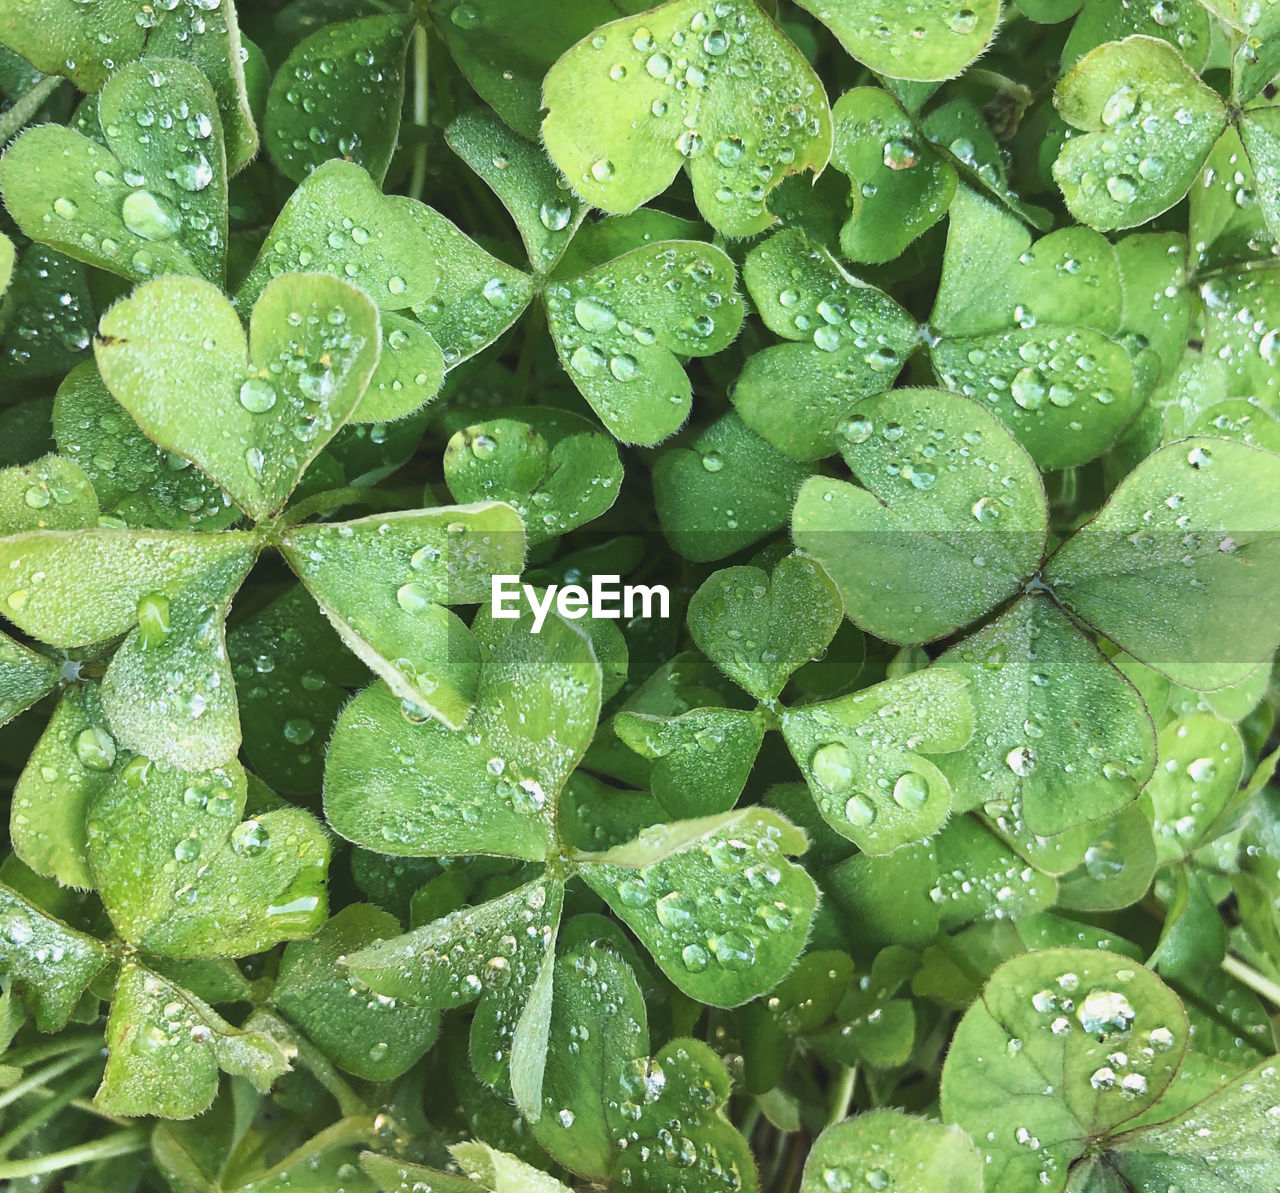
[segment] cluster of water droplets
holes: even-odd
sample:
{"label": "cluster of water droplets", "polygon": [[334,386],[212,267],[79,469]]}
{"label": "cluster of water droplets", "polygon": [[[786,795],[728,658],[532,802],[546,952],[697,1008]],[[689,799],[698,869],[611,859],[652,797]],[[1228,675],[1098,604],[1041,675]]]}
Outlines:
{"label": "cluster of water droplets", "polygon": [[5,296],[7,324],[3,342],[3,361],[17,373],[27,366],[37,370],[49,356],[56,356],[60,365],[66,354],[80,354],[90,346],[93,330],[94,314],[82,266],[48,246],[34,243],[25,250],[13,281]]}

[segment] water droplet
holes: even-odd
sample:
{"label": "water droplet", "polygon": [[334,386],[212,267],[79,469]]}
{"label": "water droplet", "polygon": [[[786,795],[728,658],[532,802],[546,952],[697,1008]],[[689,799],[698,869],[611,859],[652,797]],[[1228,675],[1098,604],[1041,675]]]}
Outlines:
{"label": "water droplet", "polygon": [[1036,756],[1029,746],[1019,746],[1009,751],[1006,757],[1006,763],[1013,772],[1020,777],[1026,777],[1034,771],[1036,764]]}
{"label": "water droplet", "polygon": [[135,234],[149,241],[163,241],[175,235],[180,225],[177,216],[170,212],[158,197],[146,190],[137,190],[128,195],[122,202],[121,217],[126,227]]}
{"label": "water droplet", "polygon": [[565,229],[570,221],[572,213],[569,203],[554,201],[546,201],[541,204],[539,212],[540,223],[550,231],[556,232]]}
{"label": "water droplet", "polygon": [[902,809],[913,812],[919,811],[927,801],[929,790],[928,781],[916,772],[905,772],[895,783],[892,794],[894,800]]}
{"label": "water droplet", "polygon": [[824,745],[815,752],[811,760],[811,767],[815,779],[825,789],[834,792],[840,792],[848,789],[852,785],[853,779],[854,758],[852,752],[842,743],[837,742]]}
{"label": "water droplet", "polygon": [[919,153],[915,146],[909,141],[898,139],[887,141],[883,148],[883,164],[891,170],[905,170],[914,167],[919,159]]}
{"label": "water droplet", "polygon": [[239,401],[246,410],[252,413],[264,413],[273,408],[277,400],[277,394],[270,380],[263,376],[256,375],[247,379],[242,385],[239,392]]}
{"label": "water droplet", "polygon": [[268,831],[258,820],[250,819],[238,824],[231,834],[231,844],[234,851],[243,856],[259,856],[267,850],[270,839]]}
{"label": "water droplet", "polygon": [[102,726],[92,726],[82,731],[76,738],[76,754],[81,764],[88,769],[96,771],[109,771],[116,759],[117,749],[114,739]]}
{"label": "water droplet", "polygon": [[874,806],[858,795],[854,795],[847,800],[844,811],[846,818],[852,824],[858,827],[869,827],[875,819],[876,813]]}
{"label": "water droplet", "polygon": [[416,582],[410,582],[398,587],[396,594],[397,604],[407,613],[414,615],[420,614],[427,610],[434,602],[430,591],[424,586]]}
{"label": "water droplet", "polygon": [[746,935],[735,930],[731,930],[709,941],[717,960],[726,970],[737,971],[746,969],[755,963],[756,953],[754,944]]}
{"label": "water droplet", "polygon": [[1101,1037],[1127,1032],[1135,1016],[1135,1011],[1125,995],[1116,991],[1098,990],[1090,993],[1081,1003],[1076,1012],[1079,1022],[1088,1034]]}
{"label": "water droplet", "polygon": [[141,645],[145,649],[151,649],[161,644],[170,632],[169,600],[165,595],[158,593],[143,595],[137,606],[137,619],[139,624]]}
{"label": "water droplet", "polygon": [[586,296],[575,302],[574,313],[575,319],[584,330],[596,334],[607,333],[617,326],[618,320],[616,313],[602,301],[592,296]]}
{"label": "water droplet", "polygon": [[712,451],[703,454],[701,462],[704,469],[709,472],[718,472],[722,469],[724,464],[723,458],[718,452]]}

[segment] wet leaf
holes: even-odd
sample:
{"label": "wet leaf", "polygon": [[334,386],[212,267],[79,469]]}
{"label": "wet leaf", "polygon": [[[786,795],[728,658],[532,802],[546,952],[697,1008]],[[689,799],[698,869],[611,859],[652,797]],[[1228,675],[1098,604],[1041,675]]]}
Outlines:
{"label": "wet leaf", "polygon": [[787,858],[806,849],[805,835],[773,812],[752,808],[648,829],[631,842],[585,859],[581,875],[641,940],[667,976],[687,995],[715,1006],[736,1006],[774,986],[792,965],[801,950],[817,900],[817,890],[807,872]]}
{"label": "wet leaf", "polygon": [[790,555],[778,562],[771,577],[756,567],[734,567],[715,572],[689,600],[688,628],[696,644],[717,666],[759,700],[768,701],[778,696],[792,673],[825,650],[841,624],[843,610],[835,586],[819,565],[802,555]]}
{"label": "wet leaf", "polygon": [[829,455],[840,446],[840,428],[862,398],[888,390],[916,345],[919,332],[914,320],[888,295],[848,274],[832,256],[799,233],[790,230],[779,233],[750,252],[744,264],[744,281],[765,324],[778,335],[795,343],[769,347],[749,357],[732,393],[733,404],[745,423],[779,450],[803,461]]}
{"label": "wet leaf", "polygon": [[974,737],[967,748],[938,762],[966,803],[1005,804],[1036,836],[1053,836],[1079,824],[1111,817],[1136,798],[1152,774],[1156,759],[1155,730],[1139,693],[1046,595],[1035,593],[1023,597],[997,620],[940,657],[939,664],[966,676],[975,715]]}
{"label": "wet leaf", "polygon": [[878,636],[899,643],[927,642],[946,635],[984,615],[1013,594],[1038,570],[1047,531],[1043,492],[1034,463],[992,414],[968,399],[938,390],[908,389],[864,399],[844,426],[842,454],[865,489],[837,480],[814,476],[802,486],[791,521],[795,545],[816,558],[835,582],[851,620]]}
{"label": "wet leaf", "polygon": [[72,530],[95,524],[99,515],[97,498],[87,476],[77,464],[59,455],[49,454],[27,465],[0,470],[0,534],[6,535],[33,530]]}
{"label": "wet leaf", "polygon": [[6,7],[4,24],[0,26],[3,44],[16,51],[45,73],[63,73],[85,91],[99,91],[111,75],[118,62],[131,60],[141,55],[147,31],[137,20],[137,0],[108,0],[91,8],[74,0],[38,0],[12,0]]}
{"label": "wet leaf", "polygon": [[974,715],[965,678],[954,670],[928,669],[837,699],[785,711],[782,732],[812,792],[820,813],[831,827],[869,853],[881,854],[935,834],[951,811],[951,789],[945,774],[924,755],[949,753],[964,748],[974,730]]}
{"label": "wet leaf", "polygon": [[593,205],[611,212],[632,211],[667,188],[682,165],[687,166],[700,212],[712,226],[729,236],[750,236],[773,222],[764,200],[785,174],[824,167],[832,149],[830,115],[823,86],[800,54],[753,2],[724,0],[711,16],[696,0],[673,0],[639,17],[611,21],[567,51],[546,74],[542,102],[549,112],[541,130],[548,152],[576,192]]}
{"label": "wet leaf", "polygon": [[0,634],[0,724],[6,723],[34,703],[54,687],[60,676],[57,664],[17,642],[6,634]]}
{"label": "wet leaf", "polygon": [[295,46],[274,76],[267,101],[264,124],[266,146],[277,169],[295,182],[302,182],[321,162],[338,157],[364,167],[378,184],[385,176],[396,144],[405,85],[405,55],[413,22],[399,13],[368,17],[325,26]]}
{"label": "wet leaf", "polygon": [[114,925],[126,941],[160,955],[179,957],[243,956],[264,950],[279,941],[308,937],[325,921],[329,842],[322,828],[303,810],[288,807],[242,821],[246,797],[246,775],[237,763],[202,773],[186,772],[138,758],[126,766],[95,802],[89,824],[89,856],[97,888]]}
{"label": "wet leaf", "polygon": [[817,1139],[806,1164],[799,1193],[826,1193],[845,1184],[852,1190],[859,1178],[871,1188],[892,1188],[899,1193],[931,1193],[940,1186],[957,1193],[981,1193],[983,1186],[982,1161],[972,1141],[961,1130],[913,1118],[891,1110],[876,1110],[828,1127]]}
{"label": "wet leaf", "polygon": [[669,241],[639,247],[576,278],[552,281],[543,292],[549,328],[565,371],[607,427],[620,440],[648,445],[661,441],[682,425],[690,411],[692,387],[678,358],[713,355],[734,340],[743,320],[742,302],[736,292],[734,264],[721,249],[695,241]]}
{"label": "wet leaf", "polygon": [[216,95],[200,70],[185,62],[157,59],[131,63],[114,74],[103,90],[99,108],[104,144],[61,125],[41,125],[21,135],[0,164],[0,189],[10,213],[28,236],[95,266],[135,281],[166,273],[202,276],[218,284],[223,276],[227,231],[227,172]]}
{"label": "wet leaf", "polygon": [[895,79],[936,80],[952,78],[982,54],[994,36],[1001,14],[999,0],[975,0],[970,6],[958,5],[951,0],[932,0],[907,9],[879,3],[868,10],[853,0],[800,0],[802,6],[830,28],[848,53],[878,73]]}
{"label": "wet leaf", "polygon": [[1135,657],[1183,685],[1204,691],[1243,680],[1274,649],[1280,630],[1273,611],[1276,547],[1272,534],[1276,490],[1280,483],[1280,457],[1226,439],[1185,439],[1156,451],[1126,477],[1102,511],[1057,552],[1046,568],[1046,579],[1066,606]]}
{"label": "wet leaf", "polygon": [[1054,103],[1066,121],[1084,133],[1067,141],[1052,170],[1072,215],[1103,231],[1138,226],[1165,211],[1185,195],[1211,148],[1227,124],[1227,112],[1220,98],[1197,78],[1174,47],[1157,38],[1138,35],[1104,45],[1084,56],[1059,80]]}
{"label": "wet leaf", "polygon": [[456,729],[465,721],[475,695],[480,655],[464,623],[444,606],[488,600],[491,574],[517,574],[523,566],[525,541],[519,517],[508,505],[494,502],[371,516],[352,522],[313,524],[289,528],[281,538],[281,551],[346,643],[399,697]]}
{"label": "wet leaf", "polygon": [[1235,727],[1211,713],[1199,712],[1170,721],[1160,732],[1158,753],[1161,762],[1146,790],[1154,815],[1154,834],[1159,860],[1181,860],[1207,841],[1240,784],[1244,763],[1244,746]]}
{"label": "wet leaf", "polygon": [[385,686],[375,685],[346,707],[335,729],[326,764],[326,816],[344,837],[381,852],[407,856],[484,853],[535,860],[548,856],[553,846],[553,825],[559,793],[591,739],[599,709],[600,672],[586,637],[555,616],[534,636],[528,615],[521,621],[488,623],[480,632],[482,663],[475,707],[464,730],[451,730],[408,707]]}
{"label": "wet leaf", "polygon": [[[257,519],[279,511],[313,459],[357,408],[380,355],[378,313],[361,291],[332,277],[294,274],[270,283],[255,306],[247,339],[233,306],[208,283],[172,277],[147,284],[104,316],[96,343],[98,367],[108,388],[158,445],[193,460]],[[206,379],[201,391],[193,393],[188,380],[194,368]]]}
{"label": "wet leaf", "polygon": [[374,941],[399,935],[400,925],[394,916],[368,904],[351,904],[333,917],[310,941],[295,941],[286,948],[272,995],[272,1003],[305,1031],[310,1039],[345,1070],[370,1081],[394,1080],[411,1067],[434,1041],[439,1027],[435,1013],[401,1005],[361,987],[342,966],[343,957]]}

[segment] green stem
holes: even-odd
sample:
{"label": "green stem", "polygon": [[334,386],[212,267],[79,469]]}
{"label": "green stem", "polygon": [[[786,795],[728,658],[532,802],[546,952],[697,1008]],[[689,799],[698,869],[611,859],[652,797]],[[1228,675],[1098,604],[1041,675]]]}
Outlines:
{"label": "green stem", "polygon": [[[0,1094],[0,1110],[41,1086],[83,1063],[92,1052],[81,1050],[33,1072],[24,1079]],[[96,1052],[101,1046],[100,1041],[91,1051]]]}
{"label": "green stem", "polygon": [[60,76],[48,74],[15,101],[8,111],[0,117],[0,146],[4,145],[34,118],[38,111],[64,81]]}
{"label": "green stem", "polygon": [[97,1082],[99,1076],[95,1073],[58,1093],[0,1136],[0,1157],[6,1157],[19,1142],[59,1113],[62,1109],[74,1103]]}
{"label": "green stem", "polygon": [[426,133],[428,118],[429,49],[426,28],[421,24],[417,24],[413,37],[414,85],[413,100],[413,120],[419,130],[420,142],[414,148],[411,176],[408,193],[414,199],[421,200],[425,186],[427,159]]}
{"label": "green stem", "polygon": [[827,1125],[830,1126],[842,1121],[847,1117],[852,1102],[858,1074],[857,1065],[842,1066],[839,1079],[834,1087]]}
{"label": "green stem", "polygon": [[73,1052],[90,1051],[103,1047],[102,1036],[77,1035],[52,1040],[28,1047],[14,1050],[4,1056],[4,1063],[13,1067],[25,1069],[38,1062]]}
{"label": "green stem", "polygon": [[1250,988],[1276,1006],[1280,1008],[1280,985],[1256,970],[1234,955],[1227,953],[1220,966],[1228,974]]}
{"label": "green stem", "polygon": [[18,1180],[59,1171],[89,1162],[141,1152],[149,1148],[149,1134],[146,1128],[136,1127],[88,1143],[46,1155],[16,1161],[0,1162],[0,1179]]}

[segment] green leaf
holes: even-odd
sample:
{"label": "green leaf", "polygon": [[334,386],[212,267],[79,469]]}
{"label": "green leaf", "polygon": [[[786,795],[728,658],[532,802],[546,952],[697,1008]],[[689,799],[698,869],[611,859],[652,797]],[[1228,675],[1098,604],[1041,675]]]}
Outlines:
{"label": "green leaf", "polygon": [[308,937],[326,918],[325,882],[330,849],[326,834],[310,815],[300,809],[286,808],[242,821],[246,798],[246,776],[238,763],[202,773],[184,772],[139,758],[129,764],[95,802],[89,826],[89,857],[100,896],[122,938],[159,955],[179,957],[243,956],[265,950],[278,941]]}
{"label": "green leaf", "polygon": [[566,372],[608,429],[620,440],[648,445],[659,442],[681,426],[689,414],[692,390],[678,357],[709,356],[726,348],[740,331],[743,315],[742,301],[736,293],[734,263],[720,248],[694,241],[668,241],[639,247],[578,277],[550,282],[543,293],[548,325]]}
{"label": "green leaf", "polygon": [[535,407],[495,412],[497,416],[454,433],[443,456],[445,480],[455,501],[502,501],[511,504],[524,524],[530,549],[605,514],[617,499],[624,473],[615,442],[587,419],[564,411]]}
{"label": "green leaf", "polygon": [[1280,629],[1270,605],[1277,559],[1274,535],[1276,496],[1280,489],[1280,456],[1228,440],[1200,438],[1183,440],[1156,451],[1128,475],[1099,514],[1058,550],[1046,568],[1045,578],[1068,608],[1126,651],[1184,686],[1211,691],[1240,681],[1276,648]]}
{"label": "green leaf", "polygon": [[405,84],[405,57],[413,22],[405,16],[395,14],[368,17],[325,26],[295,46],[275,75],[268,95],[264,125],[266,146],[274,164],[286,177],[300,183],[323,161],[339,157],[365,168],[379,185],[385,176],[397,141]]}
{"label": "green leaf", "polygon": [[57,664],[17,642],[5,634],[0,633],[0,725],[4,724],[32,705],[55,686],[60,676]]}
{"label": "green leaf", "polygon": [[801,952],[817,901],[817,888],[805,870],[786,856],[803,852],[807,845],[804,834],[770,810],[753,808],[646,829],[632,842],[583,859],[582,877],[635,933],[674,984],[691,997],[714,1006],[734,1007],[775,986]]}
{"label": "green leaf", "polygon": [[1103,231],[1137,226],[1164,212],[1184,196],[1227,122],[1227,109],[1217,94],[1201,82],[1170,43],[1156,38],[1138,35],[1098,47],[1078,61],[1058,82],[1054,103],[1064,119],[1084,134],[1068,139],[1052,170],[1072,215]]}
{"label": "green leaf", "polygon": [[97,523],[99,514],[98,501],[88,478],[75,462],[55,454],[49,454],[29,464],[0,470],[0,534],[7,535],[30,530],[72,530]]}
{"label": "green leaf", "polygon": [[654,501],[663,532],[674,549],[686,559],[701,562],[722,558],[754,543],[783,525],[803,479],[810,471],[752,432],[736,414],[728,413],[694,437],[689,447],[672,447],[659,456],[653,472]]}
{"label": "green leaf", "polygon": [[454,1144],[450,1150],[460,1166],[468,1174],[470,1181],[496,1193],[569,1193],[568,1187],[553,1177],[509,1153],[500,1151],[485,1143],[477,1141]]}
{"label": "green leaf", "polygon": [[1210,52],[1211,32],[1206,6],[1199,5],[1164,4],[1117,6],[1102,0],[1085,0],[1063,47],[1061,60],[1064,65],[1070,65],[1088,52],[1105,43],[1121,40],[1135,33],[1162,39],[1180,51],[1192,70],[1202,71]]}
{"label": "green leaf", "polygon": [[984,402],[1013,431],[1041,469],[1050,470],[1077,466],[1102,454],[1132,420],[1143,397],[1135,388],[1130,356],[1119,343],[1090,328],[1047,325],[968,338],[945,338],[932,347],[931,356],[940,381],[948,388]]}
{"label": "green leaf", "polygon": [[1046,513],[1041,479],[1031,459],[990,412],[966,398],[939,390],[907,389],[865,399],[844,426],[843,455],[865,489],[824,477],[812,477],[801,489],[792,518],[792,535],[797,547],[817,558],[836,584],[850,619],[879,637],[897,643],[920,643],[940,638],[982,616],[1020,589],[1039,567],[1046,536]]}
{"label": "green leaf", "polygon": [[1131,804],[1103,828],[1086,850],[1081,864],[1061,877],[1059,884],[1058,906],[1067,911],[1107,911],[1129,906],[1141,899],[1149,889],[1157,864],[1156,850],[1151,825],[1140,804]]}
{"label": "green leaf", "polygon": [[815,1142],[806,1162],[799,1193],[826,1193],[846,1185],[852,1191],[860,1179],[870,1187],[893,1188],[896,1193],[932,1193],[942,1187],[953,1193],[983,1193],[983,1166],[976,1146],[962,1130],[909,1117],[894,1110],[875,1110],[828,1127]]}
{"label": "green leaf", "polygon": [[[60,374],[80,362],[91,344],[95,314],[84,267],[76,260],[42,244],[30,243],[22,253],[3,304],[4,335],[0,347],[7,371],[15,377]],[[38,451],[47,446],[42,436]]]}
{"label": "green leaf", "polygon": [[706,708],[692,710],[676,718],[662,718],[623,710],[614,717],[613,727],[621,740],[643,757],[655,760],[648,779],[652,794],[672,819],[688,819],[726,811],[734,806],[749,777],[763,739],[764,726],[758,714],[728,709]]}
{"label": "green leaf", "polygon": [[452,730],[409,709],[383,684],[368,689],[345,709],[336,726],[327,759],[325,802],[327,819],[343,837],[381,852],[407,856],[483,853],[536,860],[549,856],[554,844],[553,827],[559,793],[591,740],[599,710],[600,672],[587,638],[557,617],[549,618],[539,634],[531,634],[528,615],[519,621],[478,625],[483,657],[475,706],[464,730]]}
{"label": "green leaf", "polygon": [[944,669],[927,669],[830,701],[785,711],[782,722],[783,735],[814,796],[820,813],[830,826],[869,853],[881,854],[934,834],[945,821],[951,809],[951,789],[945,774],[922,754],[943,754],[964,748],[974,730],[974,714],[963,675]]}
{"label": "green leaf", "polygon": [[1258,106],[1243,113],[1239,123],[1239,135],[1253,166],[1257,187],[1257,202],[1272,237],[1280,237],[1280,108]]}
{"label": "green leaf", "polygon": [[689,632],[696,644],[724,673],[761,701],[777,698],[792,673],[825,650],[840,626],[843,613],[840,597],[828,575],[813,560],[793,553],[778,562],[771,577],[756,567],[732,567],[714,573],[691,598],[687,616]]}
{"label": "green leaf", "polygon": [[541,129],[548,152],[577,192],[588,202],[609,212],[632,211],[667,188],[682,165],[687,166],[700,212],[712,226],[729,236],[750,236],[770,225],[765,196],[786,174],[825,167],[831,148],[830,114],[822,84],[802,56],[753,2],[725,0],[711,17],[697,0],[673,0],[639,17],[611,21],[567,51],[546,74],[542,102],[549,111]]}
{"label": "green leaf", "polygon": [[85,990],[110,959],[108,950],[101,942],[71,928],[6,886],[0,886],[0,972],[6,989],[16,993],[33,1014],[38,1028],[46,1033],[64,1028]]}
{"label": "green leaf", "polygon": [[[68,532],[36,531],[0,539],[0,591],[5,615],[25,632],[60,648],[87,645],[121,634],[137,626],[143,598],[152,600],[146,614],[158,617],[162,605],[207,583],[215,593],[227,589],[230,574],[246,572],[257,550],[253,538],[247,534],[195,535],[179,532],[93,528]],[[163,624],[156,626],[157,641],[164,634]]]}
{"label": "green leaf", "polygon": [[237,175],[255,156],[259,148],[259,136],[250,102],[245,70],[249,47],[242,39],[234,5],[218,5],[215,9],[194,5],[138,11],[138,4],[134,1],[134,23],[140,23],[139,15],[153,22],[147,45],[148,56],[185,59],[198,67],[208,80],[216,95],[225,135],[228,174]]}
{"label": "green leaf", "polygon": [[188,63],[163,58],[130,63],[113,75],[103,90],[99,106],[104,144],[61,125],[41,125],[21,135],[0,163],[0,189],[9,212],[27,235],[99,268],[136,281],[168,272],[222,280],[227,236],[227,173],[216,96],[201,71]]}
{"label": "green leaf", "polygon": [[572,193],[540,146],[516,134],[489,112],[470,112],[457,117],[448,127],[445,135],[450,148],[487,183],[511,213],[535,271],[544,274],[553,269],[569,246],[588,209]]}
{"label": "green leaf", "polygon": [[312,524],[289,528],[281,538],[281,552],[322,608],[347,646],[400,696],[456,729],[465,720],[475,696],[479,658],[475,644],[462,621],[444,605],[488,600],[491,573],[517,574],[523,566],[525,540],[518,514],[502,503],[481,504],[377,515],[351,522]]}
{"label": "green leaf", "polygon": [[630,1062],[620,1073],[625,1098],[605,1109],[616,1138],[629,1142],[627,1148],[616,1153],[615,1180],[618,1185],[647,1193],[755,1193],[757,1181],[753,1158],[748,1143],[727,1118],[724,1111],[732,1087],[723,1063],[713,1050],[700,1040],[679,1038],[670,1041],[653,1057]]}
{"label": "green leaf", "polygon": [[7,235],[0,233],[0,297],[5,293],[13,276],[16,254],[14,243]]}
{"label": "green leaf", "polygon": [[0,30],[0,41],[45,73],[63,74],[83,90],[91,92],[100,90],[119,64],[140,56],[147,34],[144,26],[137,20],[139,6],[137,0],[107,0],[90,8],[74,0],[8,0]]}
{"label": "green leaf", "polygon": [[404,935],[367,947],[348,957],[347,964],[353,975],[381,995],[432,1011],[443,1011],[481,999],[472,1027],[472,1058],[476,1063],[478,1033],[485,1034],[483,1063],[494,1070],[510,1057],[514,1076],[513,1040],[518,1040],[531,1006],[535,1012],[546,1009],[534,992],[538,977],[551,962],[563,901],[563,883],[541,877],[484,904],[464,908]]}
{"label": "green leaf", "polygon": [[439,1020],[433,1012],[402,1006],[364,991],[341,966],[342,957],[373,941],[398,935],[400,927],[394,916],[368,904],[351,904],[332,918],[311,941],[294,941],[284,951],[271,1002],[298,1025],[340,1068],[371,1081],[393,1080],[411,1067],[435,1040]]}
{"label": "green leaf", "polygon": [[919,138],[912,122],[889,92],[875,87],[860,87],[845,93],[831,109],[836,140],[831,165],[850,178],[849,215],[839,234],[842,253],[851,260],[873,262],[891,261],[944,215],[956,188],[956,171]]}
{"label": "green leaf", "polygon": [[240,1032],[229,1024],[204,1002],[133,960],[125,963],[118,978],[107,1027],[108,1059],[102,1083],[95,1097],[95,1105],[105,1113],[125,1116],[148,1115],[179,1119],[200,1115],[211,1105],[218,1090],[218,1069],[247,1078],[263,1092],[290,1066],[278,1043],[260,1032]]}
{"label": "green leaf", "polygon": [[1206,356],[1219,362],[1226,371],[1227,397],[1261,398],[1273,409],[1280,394],[1280,376],[1275,367],[1280,338],[1266,339],[1265,329],[1273,328],[1280,319],[1280,270],[1242,268],[1235,271],[1217,272],[1205,280],[1200,287],[1205,323],[1204,349]]}
{"label": "green leaf", "polygon": [[1158,752],[1162,764],[1156,771],[1146,791],[1154,813],[1154,831],[1157,854],[1161,861],[1182,859],[1210,839],[1218,821],[1240,784],[1244,763],[1244,747],[1236,727],[1211,713],[1198,712],[1171,721],[1160,731]]}
{"label": "green leaf", "polygon": [[80,465],[105,509],[135,526],[155,526],[173,529],[220,529],[240,518],[240,512],[221,488],[183,457],[159,447],[147,438],[107,389],[93,360],[73,368],[60,386],[53,405],[53,428],[60,452]]}
{"label": "green leaf", "polygon": [[610,1116],[610,1102],[619,1102],[625,1093],[618,1069],[626,1072],[633,1061],[648,1059],[649,1045],[646,1010],[641,990],[630,967],[610,950],[590,943],[556,960],[549,1043],[543,1087],[542,1115],[531,1125],[534,1135],[557,1161],[580,1176],[608,1180],[618,1152]]}
{"label": "green leaf", "polygon": [[469,1177],[450,1174],[399,1160],[394,1157],[367,1152],[360,1157],[361,1167],[384,1193],[415,1193],[415,1185],[420,1189],[425,1187],[435,1193],[473,1193],[477,1186]]}
{"label": "green leaf", "polygon": [[453,57],[458,68],[487,104],[512,128],[533,142],[539,135],[542,83],[547,71],[566,49],[621,13],[645,9],[647,0],[575,0],[575,4],[562,6],[549,21],[544,11],[519,0],[429,0],[427,8],[433,19],[434,29]]}
{"label": "green leaf", "polygon": [[446,368],[451,369],[487,347],[502,335],[518,318],[532,300],[535,291],[530,277],[487,253],[446,218],[425,205],[405,197],[398,197],[403,209],[411,216],[418,230],[426,239],[430,259],[439,264],[440,283],[433,297],[414,306],[414,311],[441,349]]}
{"label": "green leaf", "polygon": [[95,883],[88,863],[86,828],[89,811],[98,794],[110,783],[119,751],[114,738],[109,732],[96,685],[68,685],[41,738],[32,751],[14,789],[10,820],[10,835],[15,852],[35,873],[56,878],[64,886],[91,888]]}
{"label": "green leaf", "polygon": [[940,80],[955,77],[986,50],[993,38],[1001,15],[999,0],[975,0],[971,7],[957,7],[949,0],[928,0],[911,8],[875,5],[869,11],[854,0],[798,0],[799,4],[828,26],[849,54],[878,73],[892,78],[919,80]]}
{"label": "green leaf", "polygon": [[1188,1043],[1187,1019],[1177,996],[1152,974],[1125,957],[1094,950],[1054,949],[1021,955],[999,967],[956,1031],[942,1075],[942,1116],[984,1142],[987,1193],[1011,1193],[1042,1186],[1052,1191],[1066,1188],[1068,1167],[1088,1150],[1102,1150],[1110,1136],[1153,1106],[1172,1082]]}
{"label": "green leaf", "polygon": [[381,311],[400,311],[423,303],[433,295],[441,274],[429,244],[413,217],[409,199],[384,195],[363,167],[335,158],[316,167],[298,187],[282,209],[234,300],[242,310],[256,303],[271,280],[288,271],[330,273],[364,290]]}
{"label": "green leaf", "polygon": [[[286,276],[269,284],[255,306],[247,340],[234,308],[210,283],[170,276],[142,287],[104,316],[96,343],[97,365],[108,388],[157,444],[194,461],[256,519],[279,512],[306,469],[359,404],[379,357],[378,312],[360,290],[336,279],[318,274]],[[201,390],[194,393],[188,383],[194,369],[205,379]]]}
{"label": "green leaf", "polygon": [[974,735],[968,748],[938,762],[965,806],[995,804],[1037,836],[1050,837],[1082,823],[1110,818],[1135,799],[1152,774],[1156,758],[1154,725],[1138,692],[1045,594],[1033,593],[1019,599],[1001,618],[939,657],[938,664],[966,676],[975,715]]}
{"label": "green leaf", "polygon": [[849,275],[831,255],[796,231],[785,230],[753,249],[744,262],[744,280],[759,313],[771,331],[797,343],[770,347],[749,357],[732,393],[735,408],[751,429],[785,453],[803,461],[830,455],[839,445],[839,429],[861,398],[888,390],[918,341],[918,325],[891,297]]}
{"label": "green leaf", "polygon": [[289,793],[316,793],[322,786],[324,751],[333,723],[352,689],[367,681],[367,673],[362,663],[346,650],[340,638],[305,588],[296,584],[228,635],[228,653],[236,680],[237,699],[242,711],[243,754],[250,768],[274,790]]}
{"label": "green leaf", "polygon": [[138,625],[121,644],[103,678],[101,700],[111,733],[120,745],[159,761],[193,770],[208,769],[231,761],[239,750],[241,735],[234,683],[226,649],[225,622],[231,601],[248,572],[254,556],[212,535],[203,545],[209,569],[186,588],[168,594],[153,592],[142,596],[137,608]]}
{"label": "green leaf", "polygon": [[1114,1165],[1128,1180],[1136,1182],[1140,1188],[1162,1188],[1174,1184],[1193,1193],[1228,1193],[1234,1189],[1260,1188],[1276,1178],[1277,1116],[1269,1112],[1280,1100],[1280,1086],[1274,1061],[1267,1060],[1169,1121],[1124,1136],[1119,1142],[1122,1150]]}

